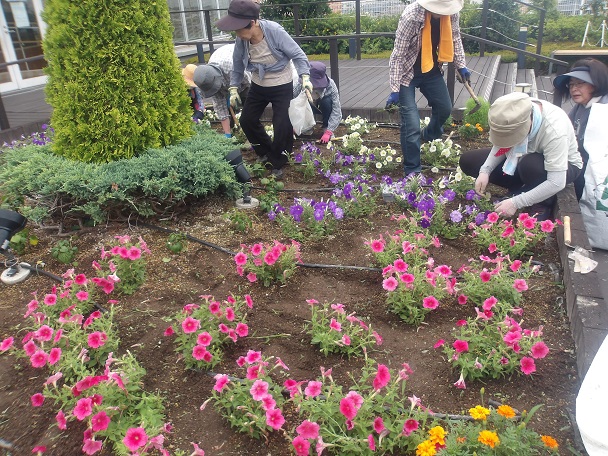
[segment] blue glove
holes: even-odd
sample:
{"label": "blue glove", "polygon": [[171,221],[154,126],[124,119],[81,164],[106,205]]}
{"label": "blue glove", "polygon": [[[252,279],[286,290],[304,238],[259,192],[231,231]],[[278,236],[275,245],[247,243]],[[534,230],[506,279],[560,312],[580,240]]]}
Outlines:
{"label": "blue glove", "polygon": [[232,134],[230,133],[225,133],[225,137],[228,138],[232,138]]}
{"label": "blue glove", "polygon": [[391,108],[399,106],[399,92],[392,92],[389,96],[386,103],[385,109],[391,109]]}
{"label": "blue glove", "polygon": [[459,81],[463,83],[466,81],[470,83],[470,79],[471,73],[466,67],[462,67],[464,68],[458,69],[458,73],[460,74],[461,80],[459,77]]}

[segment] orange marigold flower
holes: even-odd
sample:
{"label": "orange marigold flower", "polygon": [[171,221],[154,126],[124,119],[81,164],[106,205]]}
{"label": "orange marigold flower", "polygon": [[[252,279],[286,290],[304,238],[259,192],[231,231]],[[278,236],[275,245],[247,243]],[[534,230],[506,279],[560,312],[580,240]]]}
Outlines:
{"label": "orange marigold flower", "polygon": [[490,410],[484,407],[478,405],[476,407],[469,409],[469,414],[476,420],[486,420],[487,416],[490,414]]}
{"label": "orange marigold flower", "polygon": [[545,435],[541,435],[541,439],[545,445],[546,446],[553,449],[557,449],[559,445],[558,444],[557,442],[553,437]]}
{"label": "orange marigold flower", "polygon": [[492,448],[493,448],[500,443],[500,440],[496,433],[491,431],[485,430],[484,430],[479,433],[478,440],[479,442]]}
{"label": "orange marigold flower", "polygon": [[441,446],[445,446],[445,437],[447,433],[446,432],[441,426],[435,426],[428,431],[430,436],[430,440],[433,444]]}
{"label": "orange marigold flower", "polygon": [[465,437],[457,437],[456,441],[458,442],[456,443],[463,443],[467,440],[466,439]]}
{"label": "orange marigold flower", "polygon": [[436,453],[436,447],[434,443],[429,440],[426,440],[422,442],[417,446],[416,455],[417,456],[434,456]]}
{"label": "orange marigold flower", "polygon": [[511,418],[515,417],[515,412],[513,408],[507,405],[502,405],[498,407],[497,412],[500,415],[507,418]]}

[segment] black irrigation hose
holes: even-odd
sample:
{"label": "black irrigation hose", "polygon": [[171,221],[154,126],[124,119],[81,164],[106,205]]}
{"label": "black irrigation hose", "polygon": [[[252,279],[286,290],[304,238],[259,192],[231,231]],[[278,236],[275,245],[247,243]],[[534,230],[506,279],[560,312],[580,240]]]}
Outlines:
{"label": "black irrigation hose", "polygon": [[[362,270],[377,272],[381,272],[383,269],[360,266],[339,265],[325,264],[311,264],[299,262],[295,264],[298,266],[310,268],[330,268],[339,269]],[[219,250],[232,256],[236,256],[236,252],[224,248],[215,244],[202,240],[190,235],[185,234],[185,237],[190,240],[215,249]],[[178,233],[178,231],[167,228],[160,227],[149,223],[137,221],[135,224],[167,233]]]}
{"label": "black irrigation hose", "polygon": [[63,282],[64,280],[63,278],[59,276],[49,272],[39,269],[37,265],[35,266],[31,266],[27,264],[23,263],[20,263],[20,266],[31,271],[36,273],[40,275],[44,275],[53,279],[59,282]]}
{"label": "black irrigation hose", "polygon": [[[277,189],[277,191],[282,192],[301,192],[305,191],[316,192],[327,192],[335,190],[335,187],[323,187],[319,188],[315,188],[285,189]],[[266,190],[266,187],[252,186],[250,186],[251,189],[260,190]]]}

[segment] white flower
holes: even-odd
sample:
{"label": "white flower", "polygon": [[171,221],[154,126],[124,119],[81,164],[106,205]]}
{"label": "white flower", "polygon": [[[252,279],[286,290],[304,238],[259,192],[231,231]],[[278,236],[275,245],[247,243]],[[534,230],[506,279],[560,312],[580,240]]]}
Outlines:
{"label": "white flower", "polygon": [[463,177],[461,172],[456,172],[454,176],[454,180],[457,182],[459,182],[461,181]]}
{"label": "white flower", "polygon": [[361,153],[364,154],[368,152],[368,148],[366,146],[362,146],[360,150]]}
{"label": "white flower", "polygon": [[439,173],[439,169],[436,167],[432,167],[431,170],[432,173]]}
{"label": "white flower", "polygon": [[397,163],[401,163],[402,159],[402,158],[403,157],[399,156],[395,158],[395,160]]}
{"label": "white flower", "polygon": [[441,156],[446,157],[450,157],[451,154],[450,149],[445,149],[441,152]]}
{"label": "white flower", "polygon": [[393,161],[393,157],[389,155],[389,156],[386,157],[386,161],[388,162],[392,162]]}
{"label": "white flower", "polygon": [[359,138],[360,136],[361,135],[357,132],[355,132],[351,134],[350,137],[353,138]]}
{"label": "white flower", "polygon": [[386,156],[386,152],[385,150],[381,150],[380,152],[380,156],[384,157]]}
{"label": "white flower", "polygon": [[351,125],[351,129],[353,130],[357,130],[361,127],[360,126],[358,123],[356,124]]}
{"label": "white flower", "polygon": [[429,149],[430,152],[432,153],[436,152],[437,149],[435,145],[431,145]]}
{"label": "white flower", "polygon": [[376,162],[375,166],[379,169],[383,167],[381,166],[383,166],[381,162]]}
{"label": "white flower", "polygon": [[445,144],[446,146],[451,148],[453,143],[451,139],[447,139],[445,142]]}

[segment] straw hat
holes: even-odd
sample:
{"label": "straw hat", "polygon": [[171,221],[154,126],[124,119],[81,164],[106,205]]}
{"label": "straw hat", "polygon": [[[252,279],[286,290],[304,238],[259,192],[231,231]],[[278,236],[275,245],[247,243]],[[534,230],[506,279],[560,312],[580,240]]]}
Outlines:
{"label": "straw hat", "polygon": [[182,75],[187,85],[192,88],[196,87],[196,85],[193,80],[194,73],[197,67],[196,65],[192,64],[188,64],[187,66],[182,69]]}

